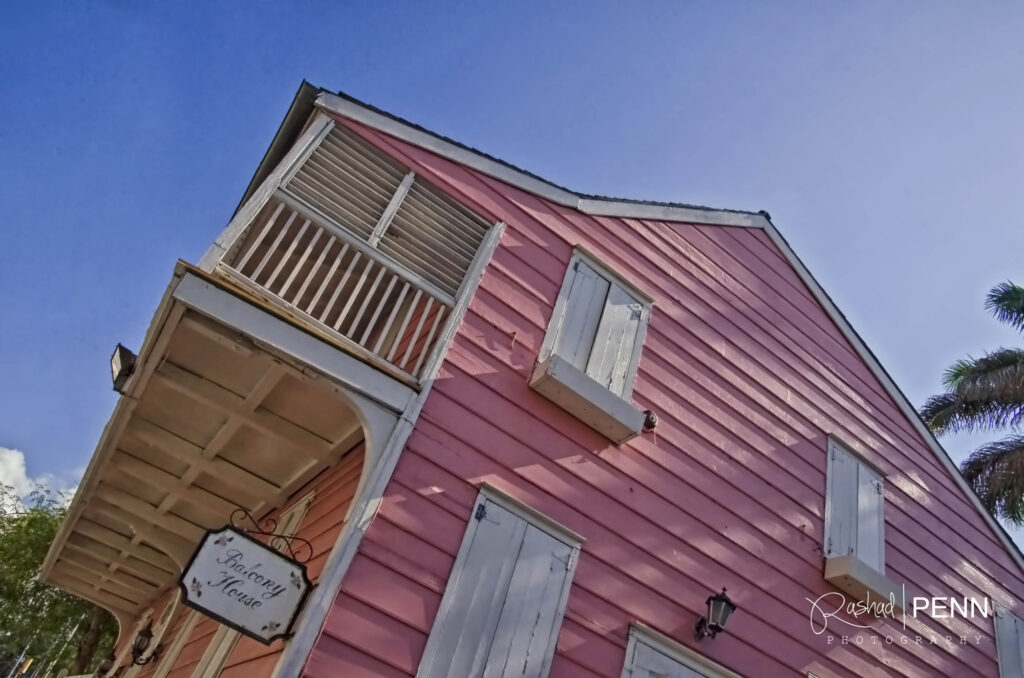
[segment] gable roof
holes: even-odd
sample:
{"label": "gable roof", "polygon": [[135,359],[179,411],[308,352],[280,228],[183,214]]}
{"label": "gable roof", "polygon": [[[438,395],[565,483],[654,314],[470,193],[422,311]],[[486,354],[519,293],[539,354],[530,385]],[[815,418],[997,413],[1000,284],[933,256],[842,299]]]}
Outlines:
{"label": "gable roof", "polygon": [[441,135],[340,92],[336,94],[303,81],[283,122],[241,200],[239,208],[245,203],[280,161],[302,131],[311,114],[319,109],[336,116],[349,119],[429,151],[530,193],[589,215],[761,229],[765,232],[867,366],[996,535],[1023,573],[1024,555],[1005,530],[983,506],[974,491],[969,487],[949,455],[920,418],[916,410],[854,328],[774,226],[767,211],[749,211],[717,208],[673,202],[661,202],[625,199],[576,192],[521,169],[505,161]]}

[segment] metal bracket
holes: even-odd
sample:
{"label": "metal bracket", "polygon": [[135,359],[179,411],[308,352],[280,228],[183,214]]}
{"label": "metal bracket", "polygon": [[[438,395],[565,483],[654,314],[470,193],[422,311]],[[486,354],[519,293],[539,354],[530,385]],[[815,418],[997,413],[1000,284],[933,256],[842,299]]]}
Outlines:
{"label": "metal bracket", "polygon": [[312,544],[306,539],[292,535],[288,535],[276,533],[277,521],[270,518],[264,519],[262,526],[247,509],[239,507],[232,512],[230,518],[230,526],[251,536],[266,537],[266,545],[280,552],[285,553],[293,560],[304,565],[312,557],[313,551]]}

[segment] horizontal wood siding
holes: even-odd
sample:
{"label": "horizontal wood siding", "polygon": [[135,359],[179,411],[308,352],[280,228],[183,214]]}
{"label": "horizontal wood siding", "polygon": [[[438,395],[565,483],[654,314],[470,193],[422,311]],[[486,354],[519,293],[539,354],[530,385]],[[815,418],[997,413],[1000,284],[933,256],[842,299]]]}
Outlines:
{"label": "horizontal wood siding", "polygon": [[[332,609],[304,674],[312,678],[414,675],[481,482],[490,482],[586,537],[551,675],[616,678],[622,670],[629,623],[640,620],[745,676],[955,676],[998,675],[991,619],[908,619],[907,623],[873,624],[881,643],[841,644],[838,620],[829,627],[834,641],[810,633],[808,600],[834,590],[824,581],[822,553],[827,435],[835,435],[885,472],[886,574],[913,595],[990,597],[1020,612],[1024,578],[997,538],[762,230],[594,217],[561,207],[346,120],[351,128],[481,215],[508,225]],[[655,299],[632,402],[660,415],[658,428],[618,448],[526,386],[574,245],[582,245]],[[691,631],[708,595],[725,586],[739,606],[723,636],[696,644]],[[981,644],[929,644],[930,637],[983,635]]]}
{"label": "horizontal wood siding", "polygon": [[[296,535],[310,541],[314,551],[307,565],[307,573],[313,583],[317,582],[326,560],[336,541],[358,484],[364,457],[363,445],[359,445],[345,455],[337,465],[325,471],[294,495],[284,508],[290,508],[291,503],[311,491],[315,492],[314,502],[305,516]],[[226,661],[221,674],[224,678],[270,678],[285,644],[282,640],[268,646],[247,637],[241,636]],[[204,616],[195,627],[169,673],[167,678],[187,678],[191,676],[220,624]],[[161,641],[165,649],[170,647],[193,610],[180,604],[176,622]],[[143,667],[136,678],[149,678],[161,662],[156,661]],[[172,594],[166,594],[157,607],[156,618]],[[267,516],[276,519],[278,511]]]}

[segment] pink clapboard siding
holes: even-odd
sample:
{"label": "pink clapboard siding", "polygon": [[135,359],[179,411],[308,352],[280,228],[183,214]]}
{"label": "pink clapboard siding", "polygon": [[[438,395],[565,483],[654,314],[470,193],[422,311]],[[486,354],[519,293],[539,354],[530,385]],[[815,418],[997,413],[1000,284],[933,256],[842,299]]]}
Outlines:
{"label": "pink clapboard siding", "polygon": [[[326,470],[297,492],[293,498],[297,499],[311,491],[315,492],[314,500],[295,535],[310,541],[312,553],[306,564],[307,573],[314,585],[318,580],[324,564],[337,539],[358,483],[364,460],[364,450],[362,443],[348,453],[333,467]],[[266,678],[272,675],[285,644],[282,640],[266,645],[242,635],[227,658],[220,675],[226,678]],[[202,658],[220,624],[211,618],[203,616],[196,625],[171,667],[168,678],[186,678],[192,675]],[[164,648],[172,646],[192,612],[183,606],[177,616],[177,620],[163,639]],[[149,678],[161,663],[156,661],[142,667],[136,678]],[[166,593],[156,608],[154,617],[158,619],[164,605],[178,592],[174,589]],[[280,511],[274,511],[266,517],[277,520]],[[122,633],[122,642],[127,643],[134,639]]]}
{"label": "pink clapboard siding", "polygon": [[[744,675],[899,676],[998,676],[991,619],[909,619],[906,625],[876,623],[873,631],[895,643],[842,644],[811,633],[808,600],[833,590],[823,579],[822,544],[827,435],[833,433],[886,472],[886,557],[888,578],[908,584],[908,595],[990,597],[1013,608],[1024,593],[1024,577],[1003,546],[764,232],[760,230],[588,216],[544,200],[373,130],[340,121],[476,212],[508,226],[450,351],[304,671],[310,677],[414,676],[481,481],[492,483],[586,537],[550,675],[617,678],[622,670],[629,623],[639,619]],[[632,400],[641,409],[653,409],[661,419],[658,429],[618,448],[526,386],[574,245],[584,246],[656,299]],[[691,630],[707,596],[725,585],[739,607],[724,635],[697,645]],[[928,644],[928,637],[983,635],[981,644]]]}

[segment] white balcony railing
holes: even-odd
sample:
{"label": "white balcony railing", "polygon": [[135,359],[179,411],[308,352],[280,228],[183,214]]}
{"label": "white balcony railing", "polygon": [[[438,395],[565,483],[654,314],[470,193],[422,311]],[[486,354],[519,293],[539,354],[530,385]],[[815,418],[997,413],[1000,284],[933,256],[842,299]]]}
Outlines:
{"label": "white balcony railing", "polygon": [[430,283],[396,264],[383,254],[348,233],[324,224],[285,196],[277,196],[269,201],[263,211],[250,226],[240,248],[229,260],[221,262],[220,268],[243,284],[252,285],[338,340],[377,360],[384,361],[416,379],[436,339],[439,327],[450,311],[454,299]]}
{"label": "white balcony railing", "polygon": [[405,377],[417,380],[462,287],[462,282],[490,225],[352,132],[329,121],[315,144],[288,172],[237,237],[217,265],[217,270],[274,302],[379,367],[398,370]]}

